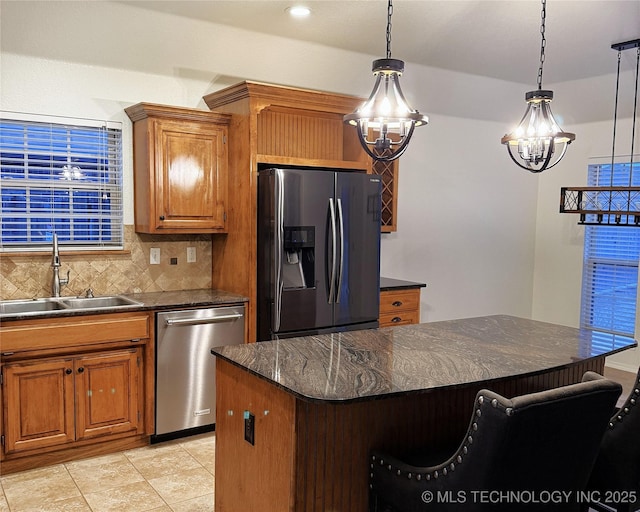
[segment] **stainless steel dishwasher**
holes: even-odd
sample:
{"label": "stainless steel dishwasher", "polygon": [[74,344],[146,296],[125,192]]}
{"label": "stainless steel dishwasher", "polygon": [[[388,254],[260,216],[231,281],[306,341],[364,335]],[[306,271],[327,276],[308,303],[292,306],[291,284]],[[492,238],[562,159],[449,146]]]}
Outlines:
{"label": "stainless steel dishwasher", "polygon": [[215,358],[210,352],[212,347],[244,343],[244,305],[229,306],[156,313],[156,388],[155,411],[155,435],[151,437],[153,442],[189,435],[215,429]]}

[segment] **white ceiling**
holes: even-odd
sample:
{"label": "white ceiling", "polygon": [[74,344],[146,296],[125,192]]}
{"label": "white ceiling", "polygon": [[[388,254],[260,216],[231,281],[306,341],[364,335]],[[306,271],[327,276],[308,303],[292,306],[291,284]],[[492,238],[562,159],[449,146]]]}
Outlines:
{"label": "white ceiling", "polygon": [[[392,21],[392,56],[413,63],[534,85],[536,81],[540,47],[540,25],[541,3],[536,0],[395,0]],[[205,21],[312,42],[383,57],[386,51],[386,36],[387,0],[301,0],[297,1],[261,0],[194,1],[190,0],[124,0],[120,3]],[[640,38],[640,0],[548,0],[546,27],[546,57],[544,71],[544,85],[616,73],[616,56],[610,44]],[[312,16],[306,19],[292,19],[284,10],[295,3],[304,4],[312,8]],[[635,68],[635,51],[625,51],[622,60],[623,70]]]}

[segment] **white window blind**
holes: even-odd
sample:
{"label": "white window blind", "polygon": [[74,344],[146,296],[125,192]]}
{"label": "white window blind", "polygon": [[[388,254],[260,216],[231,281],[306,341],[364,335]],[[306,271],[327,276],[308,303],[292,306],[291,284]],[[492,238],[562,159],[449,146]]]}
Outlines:
{"label": "white window blind", "polygon": [[33,116],[3,112],[0,117],[0,193],[2,204],[0,224],[0,250],[4,252],[32,250],[49,250],[54,231],[58,236],[60,246],[79,249],[123,249],[122,148],[122,131],[120,123]]}
{"label": "white window blind", "polygon": [[[640,228],[631,226],[611,226],[587,225],[585,229],[584,257],[581,310],[581,327],[597,331],[593,342],[601,344],[603,348],[614,348],[620,338],[627,339],[634,336],[638,274],[638,260],[640,256]],[[634,162],[632,172],[629,162],[606,163],[595,160],[588,166],[588,186],[623,186],[640,184],[640,165]]]}

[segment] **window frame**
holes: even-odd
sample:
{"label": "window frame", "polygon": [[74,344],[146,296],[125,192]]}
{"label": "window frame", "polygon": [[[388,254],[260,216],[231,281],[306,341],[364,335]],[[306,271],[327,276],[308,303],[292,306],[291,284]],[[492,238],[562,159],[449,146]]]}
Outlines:
{"label": "window frame", "polygon": [[[124,182],[123,159],[123,122],[0,111],[0,132],[4,131],[4,137],[0,137],[0,150],[3,162],[0,177],[0,254],[49,252],[51,248],[53,233],[57,231],[60,249],[77,252],[118,251],[124,250]],[[16,232],[12,238],[5,233],[10,229]]]}
{"label": "window frame", "polygon": [[[606,225],[606,217],[601,225],[585,225],[580,318],[580,327],[594,332],[593,343],[606,350],[614,349],[634,338],[636,324],[638,273],[640,254],[640,227],[633,225]],[[640,182],[640,165],[634,157],[633,170],[630,166],[631,157],[617,157],[613,163],[613,180],[611,176],[612,158],[590,158],[588,166],[588,186],[638,186]]]}

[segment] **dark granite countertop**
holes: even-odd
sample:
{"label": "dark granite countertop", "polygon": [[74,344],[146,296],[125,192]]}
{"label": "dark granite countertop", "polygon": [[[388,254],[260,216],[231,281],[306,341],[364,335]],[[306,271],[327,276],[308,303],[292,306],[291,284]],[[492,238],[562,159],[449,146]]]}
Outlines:
{"label": "dark granite countertop", "polygon": [[213,289],[195,289],[193,290],[165,291],[134,294],[126,294],[126,296],[144,304],[145,308],[157,310],[182,308],[214,306],[234,304],[247,302],[249,298],[221,290]]}
{"label": "dark granite countertop", "polygon": [[426,287],[425,283],[416,282],[384,277],[380,277],[380,287],[381,291],[397,290],[408,289],[412,289],[417,288]]}
{"label": "dark granite countertop", "polygon": [[307,401],[346,402],[375,399],[389,396],[423,392],[438,388],[454,387],[476,382],[486,383],[508,377],[530,375],[553,369],[560,369],[578,361],[613,353],[635,346],[635,343],[617,345],[608,349],[592,342],[592,335],[590,331],[509,316],[499,315],[386,328],[329,334],[214,348],[211,352]]}
{"label": "dark granite countertop", "polygon": [[[130,294],[121,294],[142,304],[132,306],[95,309],[65,309],[26,314],[22,313],[5,314],[0,317],[2,322],[20,320],[78,316],[124,312],[183,309],[194,307],[200,307],[219,306],[244,303],[248,301],[246,297],[221,290],[213,289],[195,289],[191,290],[167,291]],[[60,297],[63,299],[68,297]]]}

